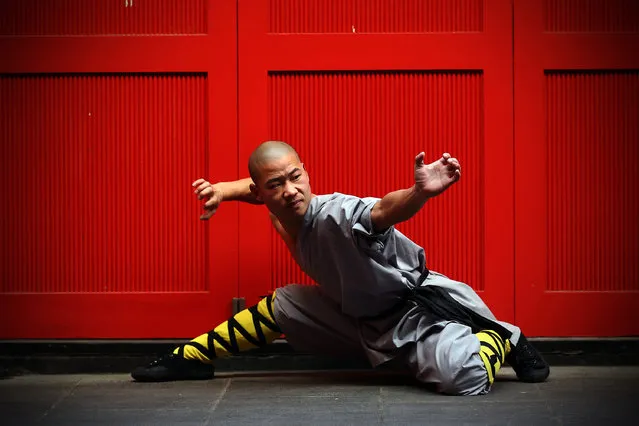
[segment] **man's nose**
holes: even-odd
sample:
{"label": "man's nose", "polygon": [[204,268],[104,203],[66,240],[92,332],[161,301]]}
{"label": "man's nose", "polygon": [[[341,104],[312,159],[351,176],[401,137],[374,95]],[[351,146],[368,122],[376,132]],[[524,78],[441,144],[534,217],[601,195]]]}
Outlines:
{"label": "man's nose", "polygon": [[288,198],[294,196],[296,192],[295,187],[292,183],[287,181],[284,185],[284,196]]}

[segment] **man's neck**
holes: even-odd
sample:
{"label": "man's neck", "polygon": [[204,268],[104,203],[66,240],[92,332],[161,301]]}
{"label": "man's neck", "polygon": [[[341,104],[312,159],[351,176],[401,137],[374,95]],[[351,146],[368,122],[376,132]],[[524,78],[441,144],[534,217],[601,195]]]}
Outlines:
{"label": "man's neck", "polygon": [[[288,235],[295,241],[303,224],[306,212],[310,206],[310,202],[308,206],[307,204],[307,209],[302,216],[297,216],[290,218],[278,218],[280,223]],[[311,194],[311,199],[315,197],[315,194]]]}

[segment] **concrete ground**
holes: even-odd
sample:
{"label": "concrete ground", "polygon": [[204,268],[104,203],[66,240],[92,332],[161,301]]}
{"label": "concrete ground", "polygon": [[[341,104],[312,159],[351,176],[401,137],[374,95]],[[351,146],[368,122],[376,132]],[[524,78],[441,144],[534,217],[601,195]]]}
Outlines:
{"label": "concrete ground", "polygon": [[220,373],[216,379],[208,381],[142,384],[133,382],[127,374],[61,375],[24,375],[0,380],[0,425],[263,425],[412,425],[601,425],[636,424],[639,413],[639,399],[636,394],[639,383],[639,366],[623,367],[553,367],[548,381],[540,384],[518,383],[511,368],[503,368],[491,393],[481,397],[455,397],[439,395],[426,388],[417,386],[407,377],[387,372],[282,372]]}

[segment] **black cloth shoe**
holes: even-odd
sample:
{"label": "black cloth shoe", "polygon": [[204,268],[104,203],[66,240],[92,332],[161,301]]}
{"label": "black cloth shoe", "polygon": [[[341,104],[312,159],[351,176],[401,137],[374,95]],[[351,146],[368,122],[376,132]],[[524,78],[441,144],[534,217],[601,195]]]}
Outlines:
{"label": "black cloth shoe", "polygon": [[156,382],[186,380],[205,380],[214,378],[214,366],[197,360],[188,360],[180,356],[170,353],[161,357],[145,366],[136,368],[131,374],[132,378],[137,381],[144,382]]}
{"label": "black cloth shoe", "polygon": [[506,361],[515,371],[520,381],[533,383],[545,381],[549,375],[550,370],[548,365],[540,354],[530,343],[522,333],[516,346],[512,347],[511,351],[506,357]]}

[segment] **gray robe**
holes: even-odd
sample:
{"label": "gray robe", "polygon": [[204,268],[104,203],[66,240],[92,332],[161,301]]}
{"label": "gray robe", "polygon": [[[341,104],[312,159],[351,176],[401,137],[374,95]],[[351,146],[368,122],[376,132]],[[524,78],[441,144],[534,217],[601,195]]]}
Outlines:
{"label": "gray robe", "polygon": [[[426,270],[425,251],[394,227],[375,233],[371,221],[371,209],[380,198],[364,198],[338,193],[313,197],[311,201],[296,241],[297,257],[301,267],[319,286],[288,285],[277,290],[274,304],[276,319],[293,347],[301,350],[333,354],[363,355],[375,366],[399,357],[414,371],[419,380],[438,384],[442,391],[477,394],[485,392],[485,369],[478,355],[479,343],[467,326],[431,318],[420,306],[406,299],[407,291],[420,284],[419,279]],[[520,329],[510,324],[498,321],[471,287],[430,270],[422,285],[436,285],[444,288],[455,300],[483,317],[496,321],[512,333],[511,342],[516,345]]]}

